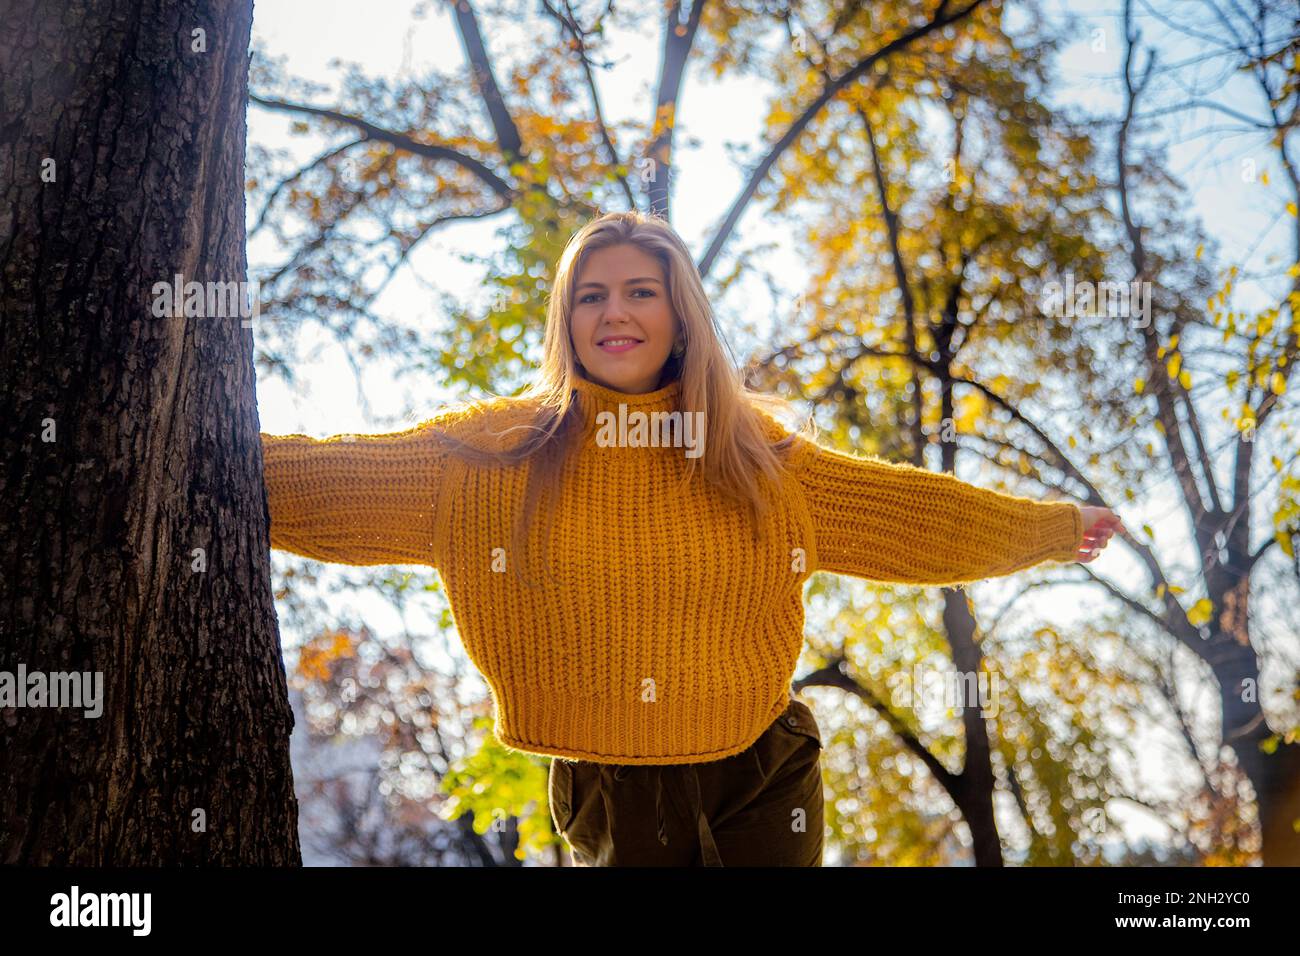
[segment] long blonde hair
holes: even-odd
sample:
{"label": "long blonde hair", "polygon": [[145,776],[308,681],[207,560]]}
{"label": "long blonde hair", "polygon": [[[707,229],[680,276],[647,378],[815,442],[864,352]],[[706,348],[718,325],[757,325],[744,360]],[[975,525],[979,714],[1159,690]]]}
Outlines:
{"label": "long blonde hair", "polygon": [[[572,340],[572,316],[577,278],[592,251],[627,243],[656,258],[664,270],[670,305],[685,347],[681,355],[669,355],[658,388],[679,380],[679,411],[704,413],[706,455],[689,459],[684,480],[691,480],[702,467],[702,477],[729,500],[749,508],[756,539],[768,504],[763,485],[779,489],[790,451],[800,436],[815,441],[815,427],[809,415],[796,430],[773,442],[758,410],[763,409],[774,419],[792,408],[785,399],[747,388],[720,335],[701,278],[687,247],[670,225],[659,215],[633,211],[607,213],[591,221],[571,237],[559,261],[549,296],[541,363],[531,384],[514,399],[536,410],[530,422],[490,433],[499,437],[517,430],[526,434],[522,442],[509,448],[482,449],[440,432],[449,451],[478,464],[507,465],[534,458],[521,519],[515,530],[515,555],[522,555],[521,538],[544,493],[555,488],[558,471],[582,424],[573,381],[584,377]],[[517,569],[524,561],[509,561]]]}

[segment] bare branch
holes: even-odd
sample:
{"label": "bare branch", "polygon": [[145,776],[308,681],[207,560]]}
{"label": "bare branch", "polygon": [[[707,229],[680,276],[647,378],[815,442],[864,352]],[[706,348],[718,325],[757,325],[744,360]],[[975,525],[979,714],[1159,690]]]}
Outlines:
{"label": "bare branch", "polygon": [[270,210],[284,188],[298,181],[307,174],[356,145],[364,141],[364,137],[347,141],[338,147],[324,153],[316,159],[301,168],[295,173],[279,182],[270,193],[254,227],[247,233],[250,237],[258,233],[265,223]]}
{"label": "bare branch", "polygon": [[362,140],[374,140],[387,143],[412,154],[431,159],[451,161],[474,175],[500,196],[513,202],[515,198],[515,190],[480,161],[448,147],[418,141],[407,135],[384,129],[358,117],[354,117],[338,111],[266,98],[250,93],[249,101],[269,109],[318,116],[344,126],[351,126],[363,133]]}

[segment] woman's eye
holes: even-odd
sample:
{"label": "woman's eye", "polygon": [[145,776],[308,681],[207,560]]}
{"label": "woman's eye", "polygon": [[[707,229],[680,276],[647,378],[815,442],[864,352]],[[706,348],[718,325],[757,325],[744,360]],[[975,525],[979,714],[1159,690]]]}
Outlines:
{"label": "woman's eye", "polygon": [[[579,304],[588,304],[596,298],[600,297],[601,294],[597,293],[590,293],[583,296],[579,299]],[[647,288],[635,289],[633,294],[643,292],[652,297],[655,295],[653,290]]]}

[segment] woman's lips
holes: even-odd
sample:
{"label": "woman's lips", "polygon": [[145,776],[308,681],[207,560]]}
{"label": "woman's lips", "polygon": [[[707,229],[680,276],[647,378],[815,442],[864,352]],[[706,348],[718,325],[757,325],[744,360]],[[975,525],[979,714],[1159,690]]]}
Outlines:
{"label": "woman's lips", "polygon": [[628,340],[618,344],[613,344],[601,343],[598,347],[604,351],[611,353],[618,353],[625,352],[643,343],[633,340]]}

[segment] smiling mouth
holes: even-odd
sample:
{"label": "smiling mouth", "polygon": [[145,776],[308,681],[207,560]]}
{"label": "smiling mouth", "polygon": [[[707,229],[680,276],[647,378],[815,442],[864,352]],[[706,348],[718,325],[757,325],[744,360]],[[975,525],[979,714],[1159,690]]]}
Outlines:
{"label": "smiling mouth", "polygon": [[641,344],[641,340],[631,337],[609,337],[598,343],[598,347],[605,351],[620,352],[625,351]]}

